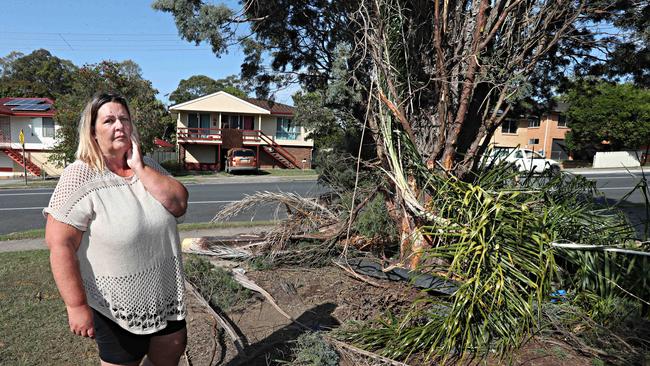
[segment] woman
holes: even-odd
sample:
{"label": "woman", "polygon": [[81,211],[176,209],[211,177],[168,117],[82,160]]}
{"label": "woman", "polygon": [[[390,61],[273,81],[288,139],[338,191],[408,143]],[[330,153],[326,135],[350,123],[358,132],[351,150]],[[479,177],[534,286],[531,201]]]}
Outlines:
{"label": "woman", "polygon": [[101,94],[95,97],[84,109],[79,126],[79,146],[76,153],[77,161],[66,167],[44,213],[47,217],[46,236],[53,276],[66,306],[71,331],[80,336],[96,338],[102,365],[137,365],[144,359],[144,364],[163,365],[177,365],[186,345],[184,289],[177,221],[186,211],[188,194],[186,189],[155,162],[141,155],[138,139],[126,100],[118,95]]}

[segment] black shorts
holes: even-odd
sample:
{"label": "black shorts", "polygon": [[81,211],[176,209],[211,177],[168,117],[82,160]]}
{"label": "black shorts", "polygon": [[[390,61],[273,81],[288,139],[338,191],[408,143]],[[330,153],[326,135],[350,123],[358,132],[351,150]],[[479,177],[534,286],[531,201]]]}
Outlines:
{"label": "black shorts", "polygon": [[93,315],[95,334],[95,340],[98,346],[100,358],[106,362],[117,364],[122,364],[134,362],[141,360],[148,352],[150,340],[153,337],[171,334],[185,328],[186,324],[186,320],[174,321],[167,321],[167,327],[155,333],[144,335],[140,335],[131,333],[121,327],[115,322],[93,309]]}

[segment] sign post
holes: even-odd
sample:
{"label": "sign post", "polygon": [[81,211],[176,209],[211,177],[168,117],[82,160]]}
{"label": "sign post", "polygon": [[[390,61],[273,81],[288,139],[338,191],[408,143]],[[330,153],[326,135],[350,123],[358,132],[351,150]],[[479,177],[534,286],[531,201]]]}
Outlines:
{"label": "sign post", "polygon": [[27,185],[27,171],[26,167],[25,148],[24,137],[24,133],[23,129],[20,130],[19,139],[20,143],[22,147],[22,153],[23,161],[24,173],[25,185]]}

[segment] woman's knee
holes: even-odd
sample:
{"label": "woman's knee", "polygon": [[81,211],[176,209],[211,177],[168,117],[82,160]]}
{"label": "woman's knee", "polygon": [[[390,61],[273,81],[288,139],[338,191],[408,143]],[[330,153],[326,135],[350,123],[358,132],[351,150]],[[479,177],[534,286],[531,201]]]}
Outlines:
{"label": "woman's knee", "polygon": [[170,334],[152,337],[146,359],[152,364],[156,366],[160,366],[171,365],[176,366],[180,358],[183,354],[187,344],[187,332],[186,327],[176,332]]}

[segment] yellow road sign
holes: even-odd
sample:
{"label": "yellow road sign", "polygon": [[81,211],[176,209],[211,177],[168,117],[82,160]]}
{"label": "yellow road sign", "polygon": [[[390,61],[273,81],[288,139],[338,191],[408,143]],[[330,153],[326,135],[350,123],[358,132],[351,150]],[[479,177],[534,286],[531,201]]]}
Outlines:
{"label": "yellow road sign", "polygon": [[22,128],[20,131],[19,138],[19,140],[22,145],[24,145],[24,132]]}

